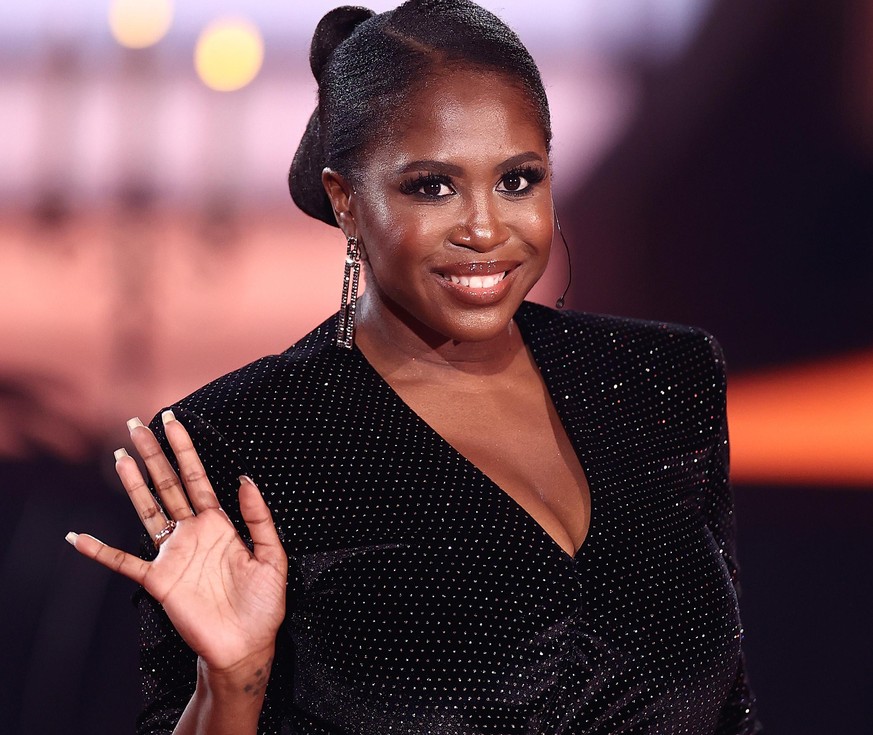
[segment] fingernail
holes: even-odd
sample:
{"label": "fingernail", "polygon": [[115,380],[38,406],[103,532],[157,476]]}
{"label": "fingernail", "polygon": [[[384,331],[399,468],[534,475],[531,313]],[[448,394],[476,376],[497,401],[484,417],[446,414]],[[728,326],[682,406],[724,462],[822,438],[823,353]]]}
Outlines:
{"label": "fingernail", "polygon": [[76,546],[76,542],[78,538],[78,534],[74,532],[70,532],[65,536],[65,540],[74,547]]}
{"label": "fingernail", "polygon": [[127,428],[132,432],[135,428],[143,426],[142,421],[138,417],[134,417],[127,421]]}
{"label": "fingernail", "polygon": [[238,478],[241,483],[246,482],[251,484],[256,487],[257,487],[256,483],[253,480],[253,479],[246,475],[242,475]]}
{"label": "fingernail", "polygon": [[162,412],[161,417],[162,423],[165,425],[172,421],[176,420],[175,416],[172,410],[166,410]]}
{"label": "fingernail", "polygon": [[114,451],[114,457],[116,461],[118,461],[125,457],[129,456],[127,451],[123,448]]}

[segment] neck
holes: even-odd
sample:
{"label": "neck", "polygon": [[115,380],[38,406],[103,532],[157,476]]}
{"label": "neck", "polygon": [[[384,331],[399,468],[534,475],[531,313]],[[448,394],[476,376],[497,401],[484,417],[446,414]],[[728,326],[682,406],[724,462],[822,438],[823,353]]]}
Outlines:
{"label": "neck", "polygon": [[460,341],[448,338],[392,308],[380,299],[371,297],[365,292],[359,302],[355,338],[356,344],[367,359],[385,377],[406,375],[410,377],[435,370],[455,371],[472,376],[484,376],[505,371],[525,350],[519,330],[512,320],[496,335],[482,341]]}

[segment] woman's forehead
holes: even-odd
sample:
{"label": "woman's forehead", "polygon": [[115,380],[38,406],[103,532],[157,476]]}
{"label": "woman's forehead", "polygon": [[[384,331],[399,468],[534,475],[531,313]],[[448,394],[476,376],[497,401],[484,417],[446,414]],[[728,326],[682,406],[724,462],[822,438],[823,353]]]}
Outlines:
{"label": "woman's forehead", "polygon": [[546,146],[545,135],[534,105],[523,88],[497,73],[464,70],[436,75],[425,82],[404,103],[397,106],[371,150],[396,148],[474,150],[483,146],[502,148],[542,148]]}

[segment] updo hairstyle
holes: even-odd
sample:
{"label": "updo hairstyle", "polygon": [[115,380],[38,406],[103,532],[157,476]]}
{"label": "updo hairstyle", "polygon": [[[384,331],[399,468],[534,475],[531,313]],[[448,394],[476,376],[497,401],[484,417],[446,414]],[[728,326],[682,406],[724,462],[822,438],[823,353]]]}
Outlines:
{"label": "updo hairstyle", "polygon": [[397,8],[378,15],[365,8],[346,6],[330,11],[319,21],[310,47],[310,65],[318,85],[318,105],[311,116],[289,172],[289,186],[294,203],[309,215],[336,227],[337,223],[322,183],[322,171],[327,166],[355,182],[370,143],[391,133],[391,125],[405,112],[410,99],[436,75],[458,69],[474,69],[501,74],[524,93],[543,132],[548,150],[552,136],[547,98],[537,66],[517,35],[495,15],[468,0],[409,0]]}

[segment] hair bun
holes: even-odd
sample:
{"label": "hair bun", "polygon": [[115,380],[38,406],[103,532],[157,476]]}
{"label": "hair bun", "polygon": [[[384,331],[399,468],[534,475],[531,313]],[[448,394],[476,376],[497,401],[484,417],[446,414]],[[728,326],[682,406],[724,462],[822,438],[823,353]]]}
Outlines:
{"label": "hair bun", "polygon": [[344,41],[351,36],[357,27],[376,14],[365,7],[343,6],[327,12],[319,22],[314,33],[310,49],[310,66],[315,79],[320,81],[322,73],[333,51]]}

